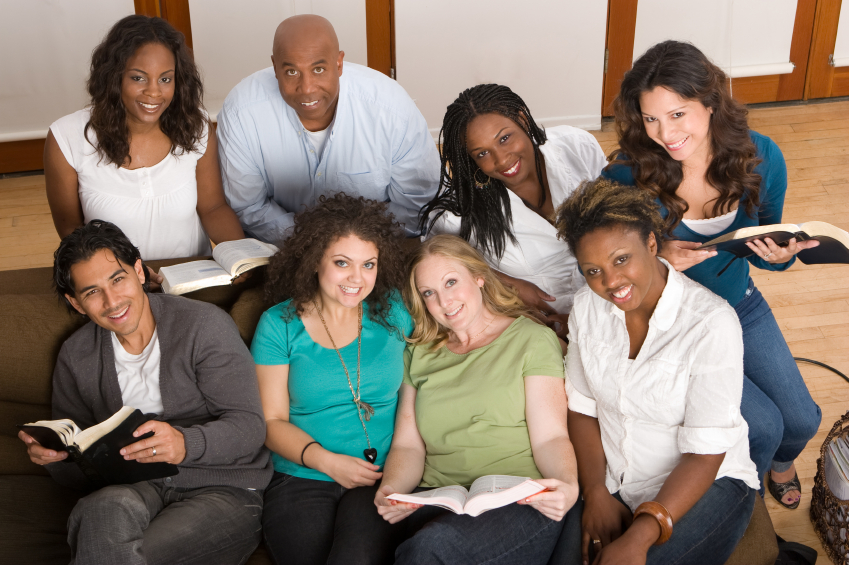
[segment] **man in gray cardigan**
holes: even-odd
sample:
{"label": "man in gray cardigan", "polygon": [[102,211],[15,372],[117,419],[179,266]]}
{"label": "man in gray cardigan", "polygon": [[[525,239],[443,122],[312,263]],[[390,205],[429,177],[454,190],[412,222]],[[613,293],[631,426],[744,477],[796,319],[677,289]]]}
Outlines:
{"label": "man in gray cardigan", "polygon": [[[79,500],[69,519],[69,540],[76,564],[237,563],[245,561],[261,540],[262,493],[273,474],[268,451],[264,446],[265,428],[253,361],[230,317],[214,305],[168,295],[148,294],[144,286],[144,269],[137,249],[115,225],[95,220],[64,238],[55,254],[54,281],[58,294],[69,306],[92,320],[63,343],[53,375],[53,418],[71,418],[82,430],[105,420],[125,405],[141,409],[152,418],[135,431],[136,438],[152,431],[154,435],[125,447],[120,454],[139,463],[166,462],[178,465],[179,475],[132,484],[107,486]],[[66,486],[85,487],[87,480],[77,466],[63,461],[68,453],[46,449],[22,431],[31,461],[44,465],[57,482]]]}

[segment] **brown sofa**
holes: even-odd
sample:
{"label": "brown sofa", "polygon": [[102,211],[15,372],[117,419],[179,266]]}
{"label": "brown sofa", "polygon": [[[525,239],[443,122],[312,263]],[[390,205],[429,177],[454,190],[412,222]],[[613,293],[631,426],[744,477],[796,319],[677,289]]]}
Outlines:
{"label": "brown sofa", "polygon": [[[78,315],[69,313],[53,294],[51,287],[51,268],[0,272],[0,565],[9,564],[53,565],[69,562],[70,553],[66,540],[66,520],[80,494],[57,486],[42,468],[29,461],[24,446],[17,437],[15,425],[50,418],[51,378],[53,368],[61,343],[87,320]],[[263,303],[261,290],[262,274],[258,272],[245,283],[234,287],[219,287],[195,292],[189,297],[216,304],[232,315],[244,340],[249,344],[261,313],[267,306]],[[738,565],[765,565],[774,563],[778,551],[772,524],[763,502],[759,499],[746,534],[729,562]],[[249,560],[249,565],[258,565],[271,563],[261,547]],[[176,263],[181,260],[149,262],[153,268]]]}

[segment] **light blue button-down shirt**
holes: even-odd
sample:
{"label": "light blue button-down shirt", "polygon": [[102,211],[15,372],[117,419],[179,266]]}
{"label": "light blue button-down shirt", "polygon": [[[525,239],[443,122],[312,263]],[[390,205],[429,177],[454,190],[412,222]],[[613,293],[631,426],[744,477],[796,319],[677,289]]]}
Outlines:
{"label": "light blue button-down shirt", "polygon": [[439,177],[439,155],[424,119],[412,100],[401,86],[381,73],[360,65],[345,62],[340,81],[340,94],[332,128],[321,155],[317,152],[296,113],[282,98],[273,69],[269,67],[246,78],[231,91],[218,118],[219,151],[225,195],[247,233],[263,241],[276,242],[286,237],[295,213],[316,203],[319,195],[343,192],[389,203],[389,209],[410,235],[417,235],[419,211],[435,195]]}

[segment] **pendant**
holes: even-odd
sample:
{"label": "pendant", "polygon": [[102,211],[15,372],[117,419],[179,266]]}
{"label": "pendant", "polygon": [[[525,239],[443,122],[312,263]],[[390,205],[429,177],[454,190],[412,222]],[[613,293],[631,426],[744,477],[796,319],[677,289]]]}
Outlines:
{"label": "pendant", "polygon": [[371,463],[374,464],[376,460],[377,456],[377,450],[374,448],[368,448],[363,451],[365,459]]}
{"label": "pendant", "polygon": [[372,416],[373,416],[375,411],[373,407],[369,404],[359,399],[354,400],[359,410],[360,408],[364,413],[364,419],[369,422]]}

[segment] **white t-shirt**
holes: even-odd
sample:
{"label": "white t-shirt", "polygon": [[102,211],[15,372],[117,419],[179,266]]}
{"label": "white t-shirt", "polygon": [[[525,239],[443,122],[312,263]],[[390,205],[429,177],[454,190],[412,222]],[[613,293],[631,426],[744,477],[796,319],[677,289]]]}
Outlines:
{"label": "white t-shirt", "polygon": [[707,454],[726,454],[715,478],[730,477],[739,479],[755,490],[760,484],[755,466],[749,455],[748,427],[740,412],[743,383],[743,343],[741,326],[735,311],[726,301],[672,268],[662,258],[668,269],[667,283],[650,319],[648,332],[636,359],[628,360],[630,343],[623,312],[613,304],[597,295],[587,286],[578,291],[568,323],[569,345],[566,360],[566,387],[570,410],[598,419],[607,468],[605,485],[611,493],[618,492],[632,511],[643,502],[653,500],[684,453]]}
{"label": "white t-shirt", "polygon": [[140,410],[147,415],[151,413],[162,415],[164,411],[159,383],[160,379],[160,349],[157,330],[155,328],[153,335],[149,343],[140,355],[134,355],[127,352],[120,343],[115,333],[111,332],[115,361],[116,370],[124,406],[130,406]]}
{"label": "white t-shirt", "polygon": [[89,128],[87,141],[84,131],[90,117],[90,110],[84,109],[59,119],[49,127],[66,160],[78,173],[79,195],[85,222],[97,219],[108,221],[117,225],[140,251],[142,258],[147,260],[188,257],[211,254],[211,248],[196,211],[197,203],[196,164],[205,152],[208,132],[206,124],[196,152],[171,154],[155,165],[131,170],[102,161],[92,143],[96,143],[96,134]]}
{"label": "white t-shirt", "polygon": [[737,215],[737,208],[723,215],[717,216],[713,218],[703,219],[691,219],[683,218],[682,221],[688,228],[697,233],[704,236],[713,236],[727,229],[734,221]]}
{"label": "white t-shirt", "polygon": [[[557,299],[549,303],[556,312],[566,315],[571,311],[574,293],[586,283],[578,268],[577,262],[565,241],[557,239],[557,228],[528,208],[516,194],[508,189],[512,218],[512,229],[518,243],[514,243],[508,238],[505,242],[504,252],[500,260],[488,254],[485,259],[493,268],[509,275],[533,283]],[[546,172],[554,210],[569,196],[582,181],[596,179],[608,163],[597,141],[589,132],[570,126],[557,126],[546,129],[547,142],[539,147],[545,159]],[[460,235],[460,217],[446,212],[435,222],[432,230],[423,239],[442,233]],[[472,245],[476,245],[472,236]]]}
{"label": "white t-shirt", "polygon": [[323,130],[314,132],[304,129],[310,140],[316,152],[318,160],[320,160],[330,132],[332,128],[332,124]]}

